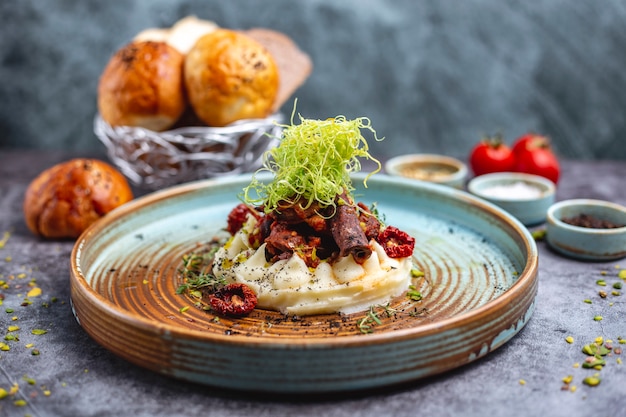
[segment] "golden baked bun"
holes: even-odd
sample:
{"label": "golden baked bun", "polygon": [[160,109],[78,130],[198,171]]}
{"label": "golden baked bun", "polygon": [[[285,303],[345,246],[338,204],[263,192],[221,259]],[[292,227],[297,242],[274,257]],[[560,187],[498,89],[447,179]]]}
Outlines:
{"label": "golden baked bun", "polygon": [[133,41],[150,41],[165,42],[176,49],[185,56],[191,48],[196,42],[198,38],[217,29],[218,25],[211,21],[199,19],[194,16],[189,16],[179,20],[170,28],[152,28],[144,29],[134,37]]}
{"label": "golden baked bun", "polygon": [[247,36],[251,37],[263,45],[272,55],[279,69],[280,81],[278,92],[273,108],[273,112],[278,111],[281,107],[306,80],[310,76],[313,66],[311,58],[299,48],[297,44],[288,36],[280,32],[271,29],[261,28],[252,28],[244,32]]}
{"label": "golden baked bun", "polygon": [[209,126],[220,127],[242,119],[267,117],[272,111],[279,85],[279,70],[271,54],[260,43],[240,32],[224,29],[218,29],[199,38],[186,56],[184,64],[184,79],[189,101],[194,111],[201,120]]}
{"label": "golden baked bun", "polygon": [[199,38],[218,29],[218,25],[211,21],[199,19],[194,16],[189,16],[178,21],[171,27],[170,34],[167,40],[168,44],[174,47],[182,53],[186,55]]}
{"label": "golden baked bun", "polygon": [[110,59],[101,76],[98,87],[98,107],[101,117],[112,126],[137,126],[156,131],[166,130],[176,122],[185,109],[187,104],[183,84],[183,66],[184,56],[176,49],[164,42],[145,41],[147,42],[132,42],[123,47]]}
{"label": "golden baked bun", "polygon": [[58,164],[40,173],[28,186],[23,204],[23,208],[26,224],[34,234],[48,238],[76,238],[91,224],[115,208],[133,199],[133,193],[124,176],[112,166],[99,160],[78,158]]}

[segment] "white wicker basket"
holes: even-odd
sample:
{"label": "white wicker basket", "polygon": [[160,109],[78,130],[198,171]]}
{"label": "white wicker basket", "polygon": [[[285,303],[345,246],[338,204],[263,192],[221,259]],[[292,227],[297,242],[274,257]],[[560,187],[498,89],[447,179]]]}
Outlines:
{"label": "white wicker basket", "polygon": [[94,132],[107,148],[108,157],[132,183],[140,187],[153,190],[194,180],[254,171],[262,165],[263,152],[277,145],[282,129],[283,115],[275,114],[265,119],[256,119],[242,120],[225,127],[185,127],[163,132],[157,132],[138,127],[121,126],[113,127],[104,121],[98,113],[94,121]]}

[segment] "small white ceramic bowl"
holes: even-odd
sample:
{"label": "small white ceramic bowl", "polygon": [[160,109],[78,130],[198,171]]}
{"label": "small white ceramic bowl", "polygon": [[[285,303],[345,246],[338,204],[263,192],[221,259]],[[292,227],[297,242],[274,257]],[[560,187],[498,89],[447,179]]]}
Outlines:
{"label": "small white ceramic bowl", "polygon": [[455,188],[462,189],[466,179],[468,171],[466,164],[455,158],[442,155],[432,154],[410,154],[399,156],[389,159],[385,165],[386,174],[451,186]]}
{"label": "small white ceramic bowl", "polygon": [[553,182],[543,177],[531,174],[508,172],[486,174],[473,178],[468,184],[468,190],[473,194],[497,205],[511,214],[527,226],[533,226],[545,222],[548,208],[554,203],[556,186]]}
{"label": "small white ceramic bowl", "polygon": [[[558,202],[550,207],[547,214],[546,240],[550,247],[560,253],[573,258],[592,261],[605,261],[619,259],[626,257],[626,207],[608,201],[588,199],[575,199]],[[609,228],[599,227],[587,227],[569,224],[568,220],[581,215],[590,216],[595,219],[611,222],[622,227]]]}

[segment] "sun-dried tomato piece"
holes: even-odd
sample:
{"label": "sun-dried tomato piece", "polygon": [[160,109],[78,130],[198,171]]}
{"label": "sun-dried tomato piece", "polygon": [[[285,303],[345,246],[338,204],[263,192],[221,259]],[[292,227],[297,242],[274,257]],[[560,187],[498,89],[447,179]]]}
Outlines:
{"label": "sun-dried tomato piece", "polygon": [[387,226],[379,235],[377,239],[378,243],[383,247],[387,255],[392,258],[401,258],[411,256],[413,252],[415,244],[415,240],[413,237],[393,226]]}
{"label": "sun-dried tomato piece", "polygon": [[219,314],[233,316],[242,316],[251,312],[257,306],[257,296],[247,285],[240,283],[232,283],[225,286],[209,296],[209,302],[212,309]]}
{"label": "sun-dried tomato piece", "polygon": [[247,219],[247,214],[253,214],[257,219],[260,218],[260,214],[252,208],[244,203],[240,203],[230,211],[227,220],[227,230],[232,236],[240,230]]}

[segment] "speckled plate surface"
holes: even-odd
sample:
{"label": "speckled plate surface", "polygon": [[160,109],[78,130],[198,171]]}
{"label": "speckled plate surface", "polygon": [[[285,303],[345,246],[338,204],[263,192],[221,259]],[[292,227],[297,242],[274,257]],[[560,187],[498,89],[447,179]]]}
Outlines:
{"label": "speckled plate surface", "polygon": [[[88,229],[76,242],[71,258],[71,298],[75,316],[82,327],[97,342],[128,361],[172,377],[221,387],[267,392],[316,393],[377,387],[419,379],[470,363],[504,344],[520,331],[532,315],[537,288],[537,248],[527,229],[504,211],[466,193],[447,187],[378,175],[369,179],[364,189],[361,175],[354,178],[356,200],[369,204],[376,202],[385,220],[417,238],[414,262],[426,275],[414,280],[424,299],[414,302],[403,296],[393,300],[387,308],[373,307],[379,322],[367,320],[367,312],[290,318],[273,311],[255,310],[249,317],[238,319],[219,318],[194,306],[191,297],[176,294],[181,257],[206,242],[225,227],[227,213],[240,201],[236,198],[250,177],[208,180],[170,188],[138,199],[114,211]],[[372,333],[363,333],[358,323],[369,323]]]}

